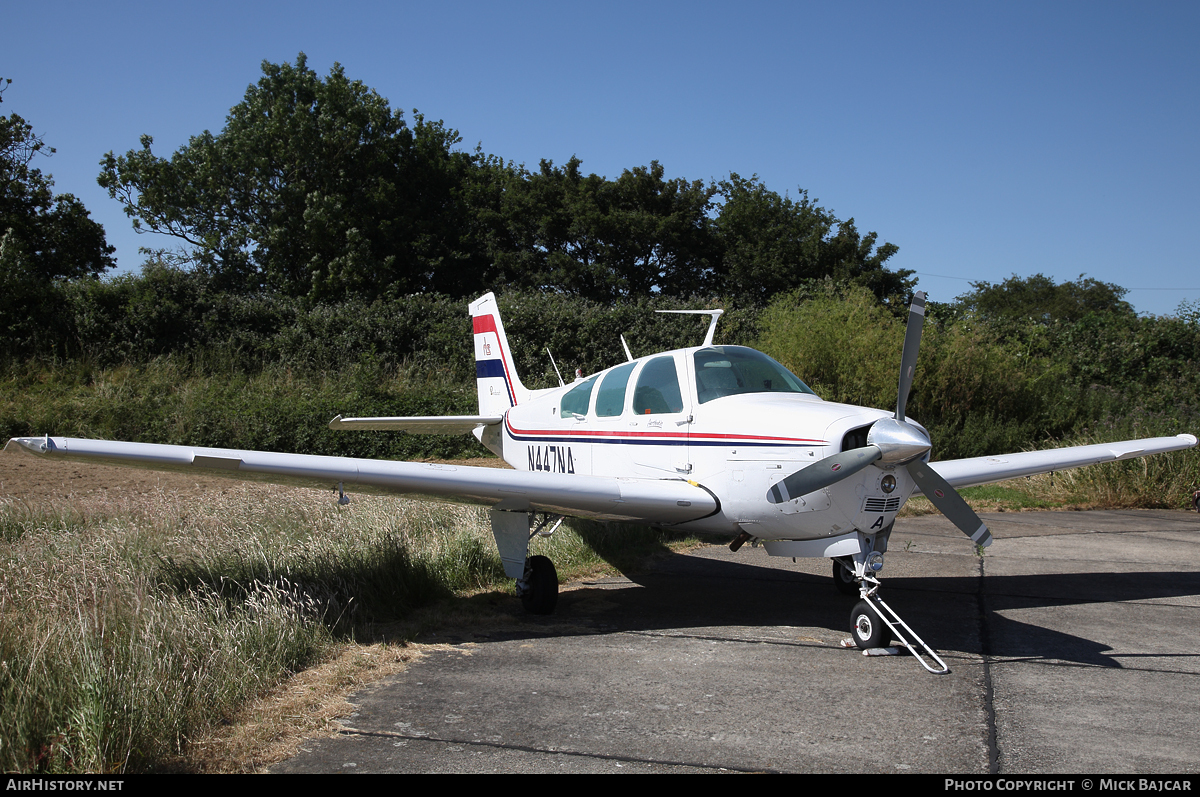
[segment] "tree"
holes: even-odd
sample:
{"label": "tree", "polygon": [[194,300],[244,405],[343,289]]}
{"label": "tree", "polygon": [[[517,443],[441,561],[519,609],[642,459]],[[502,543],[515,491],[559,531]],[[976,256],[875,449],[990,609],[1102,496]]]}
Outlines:
{"label": "tree", "polygon": [[[263,76],[231,110],[222,132],[197,135],[168,159],[154,155],[150,136],[122,157],[107,153],[99,180],[133,220],[135,228],[176,238],[176,252],[154,251],[156,258],[206,271],[213,290],[269,291],[323,302],[349,297],[367,299],[433,291],[459,297],[506,286],[561,292],[599,301],[660,295],[725,294],[756,305],[809,279],[829,277],[868,287],[883,299],[911,289],[910,272],[889,272],[883,267],[897,247],[859,234],[852,219],[841,222],[803,197],[796,203],[734,174],[721,185],[667,178],[660,163],[626,170],[614,180],[583,172],[578,157],[559,167],[546,160],[533,172],[484,154],[456,151],[458,132],[416,114],[411,128],[374,90],[347,78],[337,63],[324,80],[308,68],[302,52],[294,65],[263,63]],[[713,199],[723,192],[721,213],[713,218]]]}
{"label": "tree", "polygon": [[899,249],[889,242],[876,247],[877,234],[859,235],[852,218],[842,223],[831,213],[813,203],[802,190],[797,201],[767,189],[756,176],[747,179],[733,173],[718,185],[722,203],[714,226],[722,254],[719,272],[719,291],[754,306],[764,306],[773,296],[793,289],[811,280],[829,278],[869,288],[880,300],[910,292],[914,283],[911,270],[889,271],[884,265]]}
{"label": "tree", "polygon": [[605,187],[606,213],[602,223],[603,238],[606,244],[604,258],[615,273],[624,295],[635,297],[655,294],[685,296],[711,291],[713,287],[712,274],[716,256],[708,210],[716,189],[699,181],[665,180],[663,167],[655,160],[648,166],[625,170],[620,177]]}
{"label": "tree", "polygon": [[318,300],[355,296],[370,298],[419,291],[441,291],[459,295],[480,289],[486,264],[475,242],[463,234],[471,228],[462,194],[464,182],[479,156],[451,150],[460,140],[456,132],[415,113],[412,127],[375,91],[347,77],[338,63],[324,80],[308,67],[302,52],[294,65],[262,63],[263,76],[231,110],[221,133],[202,132],[167,160],[152,153],[153,138],[143,135],[140,148],[119,157],[107,153],[98,182],[123,203],[136,228],[177,238],[179,260],[210,272],[217,288],[247,292],[266,290]]}
{"label": "tree", "polygon": [[600,301],[661,295],[689,295],[710,289],[713,248],[708,211],[715,189],[697,181],[666,179],[664,167],[655,160],[647,167],[627,168],[616,181],[582,172],[580,159],[573,157],[562,167],[555,167],[551,161],[541,160],[538,172],[514,172],[500,209],[511,249],[495,258],[507,283],[523,287],[558,291]]}
{"label": "tree", "polygon": [[495,253],[505,283],[513,286],[561,292],[597,300],[608,300],[620,292],[601,259],[600,220],[604,213],[602,196],[605,180],[597,175],[583,175],[579,158],[572,157],[564,167],[556,168],[551,161],[542,160],[536,173],[521,169],[503,196],[498,212],[505,234],[506,251]]}
{"label": "tree", "polygon": [[1015,321],[1029,319],[1042,324],[1057,320],[1075,322],[1090,314],[1114,314],[1118,316],[1135,317],[1134,309],[1123,298],[1127,290],[1115,284],[1101,282],[1081,274],[1077,280],[1055,284],[1051,278],[1039,273],[1023,278],[1013,275],[1002,283],[995,284],[984,281],[972,282],[972,291],[958,297],[956,301],[960,310],[974,313],[983,319],[995,321]]}
{"label": "tree", "polygon": [[[37,156],[47,157],[54,153],[26,120],[15,113],[0,119],[0,332],[7,344],[4,356],[51,349],[63,339],[61,303],[62,281],[94,278],[115,265],[112,246],[107,244],[102,226],[91,219],[83,204],[71,194],[54,195],[52,178],[31,165]],[[12,80],[2,81],[0,100],[4,91]]]}
{"label": "tree", "polygon": [[[57,279],[75,279],[97,276],[115,265],[112,255],[115,249],[107,244],[102,226],[93,220],[81,202],[71,194],[53,194],[53,179],[30,165],[38,155],[45,157],[54,153],[26,120],[15,113],[0,119],[0,265],[6,286],[18,283],[43,286]],[[3,82],[5,90],[12,80]]]}
{"label": "tree", "polygon": [[806,279],[823,277],[820,266],[822,244],[836,221],[832,216],[811,202],[803,191],[796,202],[769,189],[755,176],[745,179],[732,172],[728,178],[719,184],[722,203],[715,225],[723,250],[722,272],[724,292],[754,306],[763,306],[776,294],[790,290]]}

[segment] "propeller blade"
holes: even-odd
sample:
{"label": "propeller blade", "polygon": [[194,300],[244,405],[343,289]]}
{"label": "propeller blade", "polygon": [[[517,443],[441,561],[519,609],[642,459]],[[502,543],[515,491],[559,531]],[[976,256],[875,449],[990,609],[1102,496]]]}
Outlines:
{"label": "propeller blade", "polygon": [[820,490],[854,474],[882,457],[882,451],[876,446],[866,446],[837,453],[805,467],[793,473],[771,487],[767,495],[768,501],[777,504]]}
{"label": "propeller blade", "polygon": [[896,413],[895,419],[901,422],[905,421],[905,410],[912,382],[919,351],[925,312],[925,293],[919,291],[914,293],[909,315],[903,347]]}
{"label": "propeller blade", "polygon": [[905,466],[926,497],[959,529],[981,547],[990,546],[992,539],[992,535],[984,523],[947,481],[938,474],[924,462],[916,461]]}

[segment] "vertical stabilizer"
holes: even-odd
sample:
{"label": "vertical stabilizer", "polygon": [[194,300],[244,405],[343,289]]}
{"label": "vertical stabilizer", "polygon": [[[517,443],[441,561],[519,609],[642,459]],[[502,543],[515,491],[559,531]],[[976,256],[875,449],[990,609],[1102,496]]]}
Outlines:
{"label": "vertical stabilizer", "polygon": [[469,304],[473,325],[479,413],[489,415],[501,415],[510,408],[527,400],[530,393],[519,380],[494,294],[489,293]]}

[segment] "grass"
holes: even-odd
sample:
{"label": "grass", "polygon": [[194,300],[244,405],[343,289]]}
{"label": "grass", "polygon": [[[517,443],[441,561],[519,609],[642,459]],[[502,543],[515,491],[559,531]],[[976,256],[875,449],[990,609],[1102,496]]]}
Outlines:
{"label": "grass", "polygon": [[323,607],[289,581],[248,581],[240,601],[227,601],[217,592],[200,588],[173,589],[164,585],[159,571],[164,552],[179,553],[186,534],[202,545],[213,531],[166,511],[159,520],[145,513],[41,511],[10,504],[0,508],[7,534],[0,555],[0,709],[7,720],[0,729],[0,766],[6,771],[114,773],[145,770],[184,747],[191,734],[292,672],[318,659],[329,649],[331,635],[323,620]]}
{"label": "grass", "polygon": [[[0,502],[0,711],[6,719],[0,730],[0,768],[8,772],[115,773],[177,769],[189,759],[191,742],[207,737],[248,704],[304,668],[346,655],[346,646],[355,640],[398,635],[401,640],[454,614],[474,611],[470,596],[513,594],[493,544],[486,512],[478,508],[359,496],[340,509],[325,495],[254,484],[187,499],[161,491],[149,502],[96,497],[35,508],[14,501]],[[548,540],[535,537],[533,552],[551,553],[563,579],[631,567],[644,558],[696,540],[632,525],[567,522]]]}
{"label": "grass", "polygon": [[[1035,487],[1024,480],[1015,480],[1008,482],[960,489],[959,493],[975,511],[1019,511],[1069,508],[1069,503],[1063,500],[1051,498],[1037,491]],[[925,496],[916,496],[908,500],[898,517],[910,517],[935,513],[938,511]]]}

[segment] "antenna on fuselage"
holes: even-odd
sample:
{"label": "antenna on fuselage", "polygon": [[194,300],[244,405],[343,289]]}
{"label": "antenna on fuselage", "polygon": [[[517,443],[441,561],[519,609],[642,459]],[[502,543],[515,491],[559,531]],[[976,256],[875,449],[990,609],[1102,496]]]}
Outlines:
{"label": "antenna on fuselage", "polygon": [[702,346],[707,347],[712,345],[716,327],[718,320],[723,313],[723,309],[718,309],[714,310],[659,310],[655,312],[662,313],[686,314],[711,315],[711,321],[709,326]]}
{"label": "antenna on fuselage", "polygon": [[622,333],[620,337],[622,344],[624,350],[627,356],[627,360],[630,362],[635,361],[626,342]]}
{"label": "antenna on fuselage", "polygon": [[565,386],[565,382],[563,380],[552,355],[552,354],[547,346],[546,350],[557,376],[560,386]]}

